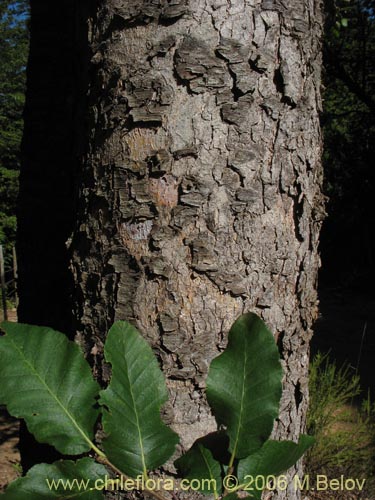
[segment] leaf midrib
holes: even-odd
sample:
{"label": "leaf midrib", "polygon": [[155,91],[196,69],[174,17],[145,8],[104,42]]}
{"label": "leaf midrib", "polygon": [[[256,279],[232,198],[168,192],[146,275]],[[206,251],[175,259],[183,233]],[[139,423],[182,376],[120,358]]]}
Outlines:
{"label": "leaf midrib", "polygon": [[218,499],[218,494],[216,486],[216,481],[211,468],[205,456],[200,447],[199,446],[199,450],[202,456],[207,468],[211,479],[215,480],[214,481],[215,488],[214,489],[214,494],[215,500]]}
{"label": "leaf midrib", "polygon": [[24,354],[24,353],[17,345],[14,341],[10,335],[8,338],[13,345],[20,356],[29,367],[36,377],[46,389],[47,391],[62,409],[63,411],[68,417],[87,443],[90,445],[90,448],[93,448],[93,444],[89,438],[76,422],[73,416],[64,406],[60,400],[52,391],[45,381],[41,377],[33,365],[29,361]]}
{"label": "leaf midrib", "polygon": [[242,388],[240,402],[240,409],[238,423],[235,440],[235,444],[233,448],[232,457],[234,461],[237,449],[242,419],[243,407],[245,388],[246,371],[247,359],[247,352],[245,348],[244,353],[243,375],[242,380]]}
{"label": "leaf midrib", "polygon": [[140,422],[133,392],[132,385],[130,378],[130,370],[128,364],[128,362],[125,355],[126,367],[126,374],[128,379],[129,385],[129,389],[130,393],[135,416],[136,420],[136,425],[138,434],[141,453],[141,457],[143,470],[143,474],[146,479],[147,476],[147,470],[145,460],[145,456],[143,444],[143,437],[141,431]]}

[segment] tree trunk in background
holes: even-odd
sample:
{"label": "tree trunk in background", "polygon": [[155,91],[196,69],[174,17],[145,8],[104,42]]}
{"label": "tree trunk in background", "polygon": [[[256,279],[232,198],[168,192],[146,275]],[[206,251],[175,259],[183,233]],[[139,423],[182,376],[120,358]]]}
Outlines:
{"label": "tree trunk in background", "polygon": [[[27,72],[27,90],[24,114],[24,128],[18,211],[17,250],[19,270],[18,290],[20,299],[18,311],[18,321],[27,323],[50,326],[62,331],[73,337],[71,310],[72,277],[69,271],[69,256],[65,243],[73,230],[75,219],[75,190],[74,179],[79,166],[83,141],[83,115],[85,111],[85,99],[87,84],[84,75],[84,62],[87,58],[87,31],[86,20],[76,12],[76,0],[62,0],[58,2],[31,0],[30,49]],[[20,444],[23,470],[41,461],[52,461],[57,455],[53,449],[37,443],[26,430],[22,425]]]}
{"label": "tree trunk in background", "polygon": [[[105,334],[114,320],[126,319],[135,324],[155,349],[168,380],[171,405],[166,411],[167,419],[180,434],[184,448],[216,426],[203,395],[207,366],[226,344],[227,331],[236,318],[245,311],[257,311],[275,333],[283,360],[285,375],[280,417],[275,433],[279,437],[296,439],[304,429],[308,398],[307,375],[311,326],[317,311],[316,279],[319,262],[317,247],[322,214],[319,111],[320,107],[320,40],[322,19],[318,0],[261,1],[186,0],[131,1],[103,0],[90,24],[91,76],[89,95],[89,147],[80,182],[78,223],[72,242],[76,295],[77,339],[91,359],[98,378],[109,379],[101,358]],[[291,485],[288,491],[278,494],[277,499],[299,497]]]}
{"label": "tree trunk in background", "polygon": [[[185,449],[197,438],[216,427],[204,398],[204,384],[209,363],[225,345],[228,329],[241,312],[254,311],[261,315],[275,334],[283,361],[285,377],[280,416],[274,436],[295,440],[304,429],[308,397],[307,378],[310,332],[317,312],[316,280],[319,261],[317,249],[319,231],[324,211],[321,190],[321,138],[319,124],[322,19],[319,0],[190,0],[108,0],[84,2],[62,2],[70,17],[70,25],[49,6],[42,14],[34,8],[34,22],[43,17],[44,26],[32,33],[32,56],[30,68],[26,136],[26,161],[24,169],[19,242],[21,249],[21,321],[53,325],[77,336],[100,380],[105,381],[110,377],[101,355],[106,333],[114,320],[127,319],[137,326],[156,351],[168,380],[170,403],[164,417],[179,432]],[[44,291],[45,305],[33,313],[30,292],[34,280],[49,292],[61,272],[65,288],[56,296]],[[69,241],[74,281],[75,327],[71,330],[68,311],[69,289],[65,243],[75,221],[76,227]],[[29,256],[31,231],[39,222],[32,212],[39,202],[44,222]],[[38,256],[50,263],[43,287],[37,272]],[[59,46],[66,59],[79,63],[70,73],[59,62]],[[294,500],[301,496],[290,487],[272,498]],[[90,61],[86,68],[86,30],[83,20],[88,17]],[[56,61],[42,70],[43,57],[55,50]],[[77,214],[72,214],[74,183],[79,187]],[[88,86],[87,121],[83,126],[84,90]],[[65,47],[49,16],[65,32]],[[33,107],[41,106],[52,114],[51,121]],[[47,246],[50,231],[56,235],[55,246]],[[45,71],[52,80],[35,85]],[[83,143],[87,144],[85,158],[78,169]],[[52,38],[39,39],[48,26]],[[49,199],[57,211],[48,211]]]}

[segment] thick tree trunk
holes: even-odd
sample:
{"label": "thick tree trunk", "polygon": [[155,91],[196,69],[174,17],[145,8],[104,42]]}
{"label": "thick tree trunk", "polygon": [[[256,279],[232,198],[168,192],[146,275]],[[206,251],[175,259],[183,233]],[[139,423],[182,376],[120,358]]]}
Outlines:
{"label": "thick tree trunk", "polygon": [[[101,381],[108,380],[108,370],[101,357],[105,335],[114,320],[127,319],[136,325],[155,349],[168,379],[170,402],[164,416],[181,435],[184,448],[216,426],[203,396],[208,364],[225,345],[228,329],[241,312],[254,311],[261,315],[275,334],[283,360],[285,376],[280,416],[274,435],[294,440],[303,431],[308,400],[307,375],[311,327],[317,311],[316,280],[319,259],[317,250],[319,230],[324,211],[321,190],[321,139],[318,114],[320,109],[320,40],[322,24],[319,0],[116,0],[61,2],[67,21],[44,2],[32,1],[32,19],[42,24],[33,31],[25,141],[19,245],[21,253],[21,321],[53,325],[77,336]],[[74,282],[75,328],[70,328],[66,242],[75,218],[76,226],[70,245]],[[277,500],[301,498],[290,481],[289,489],[274,496]],[[83,124],[84,90],[89,87],[87,124]],[[73,212],[74,182],[79,188],[77,216]],[[85,141],[88,148],[77,179],[76,173]],[[48,267],[42,280],[37,268],[47,262]],[[43,300],[34,301],[33,286],[37,286]],[[89,19],[88,43],[84,20]],[[87,42],[92,55],[89,63],[86,51]]]}
{"label": "thick tree trunk", "polygon": [[[91,358],[97,375],[105,380],[109,377],[101,357],[106,332],[113,321],[124,318],[134,323],[156,350],[168,380],[171,404],[165,413],[175,429],[180,433],[184,449],[215,426],[203,395],[208,363],[224,347],[229,326],[244,311],[257,311],[274,331],[283,360],[285,375],[280,417],[275,435],[295,439],[304,429],[308,399],[307,376],[311,326],[317,311],[316,279],[319,262],[317,247],[322,214],[319,113],[320,107],[320,54],[321,14],[318,0],[259,1],[187,0],[128,1],[103,0],[90,24],[90,42],[92,51],[89,102],[89,148],[80,183],[78,224],[72,242],[77,311],[77,338]],[[278,494],[276,498],[298,499],[291,482],[288,490]]]}

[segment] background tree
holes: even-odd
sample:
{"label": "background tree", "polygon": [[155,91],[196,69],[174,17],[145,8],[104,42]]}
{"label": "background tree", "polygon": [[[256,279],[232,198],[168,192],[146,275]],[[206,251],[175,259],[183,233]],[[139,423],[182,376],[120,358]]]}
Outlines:
{"label": "background tree", "polygon": [[16,225],[16,202],[18,191],[18,180],[20,164],[20,148],[23,124],[22,113],[24,104],[26,63],[28,50],[28,33],[26,27],[28,9],[26,1],[3,0],[0,5],[0,138],[0,243],[4,245],[8,251],[6,255],[11,255],[10,248],[15,241]]}
{"label": "background tree", "polygon": [[[60,2],[46,2],[35,0],[30,2],[30,50],[27,72],[27,83],[22,150],[24,160],[21,168],[18,213],[17,247],[19,270],[18,288],[20,299],[18,311],[18,321],[27,323],[52,326],[73,338],[72,315],[72,283],[66,242],[72,231],[75,218],[75,182],[83,146],[83,134],[87,71],[87,16],[82,18],[77,11],[78,3],[74,0],[64,0]],[[21,461],[24,471],[35,463],[45,460],[53,461],[57,456],[54,450],[36,442],[21,423],[20,441]],[[83,1],[79,3],[83,8],[87,4]]]}
{"label": "background tree", "polygon": [[[211,1],[191,3],[183,0],[149,2],[110,0],[95,2],[67,0],[53,5],[31,0],[31,50],[29,66],[19,231],[21,321],[54,326],[74,336],[84,349],[100,381],[108,380],[108,367],[103,363],[102,350],[105,332],[115,319],[128,319],[137,325],[156,351],[168,379],[171,403],[164,415],[182,435],[184,448],[215,426],[202,393],[208,363],[224,347],[229,326],[244,311],[257,311],[275,332],[285,371],[284,392],[276,435],[295,439],[304,429],[308,399],[307,378],[310,330],[317,311],[316,278],[319,261],[317,246],[322,217],[320,109],[320,41],[322,22],[319,1],[290,0],[286,3],[270,0],[253,3]],[[276,498],[299,499],[291,481],[289,489]],[[70,249],[73,284],[69,276],[67,245]],[[74,324],[68,311],[74,306]]]}
{"label": "background tree", "polygon": [[325,81],[323,127],[325,147],[324,151],[325,190],[329,197],[328,211],[329,215],[323,229],[321,246],[325,265],[322,271],[323,281],[330,284],[355,286],[363,289],[372,289],[371,280],[375,273],[374,260],[375,243],[373,227],[373,198],[375,194],[375,181],[373,164],[375,139],[375,31],[374,2],[361,0],[339,0],[335,2],[327,2],[327,14],[325,33]]}

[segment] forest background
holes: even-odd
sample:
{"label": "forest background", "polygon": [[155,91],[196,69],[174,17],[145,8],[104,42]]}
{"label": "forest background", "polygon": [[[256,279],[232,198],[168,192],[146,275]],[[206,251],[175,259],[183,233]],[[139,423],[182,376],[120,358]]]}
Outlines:
{"label": "forest background", "polygon": [[[374,269],[373,197],[375,193],[374,157],[375,139],[375,101],[374,97],[375,75],[375,2],[371,0],[325,0],[326,15],[324,49],[324,112],[321,120],[324,136],[325,193],[328,198],[327,210],[328,214],[321,237],[322,270],[321,275],[322,284],[353,285],[372,288]],[[16,210],[18,191],[18,181],[21,159],[21,147],[23,123],[22,116],[25,98],[26,68],[28,53],[28,6],[26,0],[1,0],[0,9],[0,241],[9,260],[16,236]]]}
{"label": "forest background", "polygon": [[[323,159],[325,176],[324,191],[327,198],[327,218],[323,226],[320,249],[322,264],[319,281],[322,319],[316,326],[316,334],[312,343],[313,351],[341,347],[333,352],[340,362],[348,361],[361,375],[364,392],[371,388],[374,397],[373,358],[375,354],[374,339],[371,345],[366,343],[374,332],[374,312],[370,310],[374,303],[375,255],[374,216],[375,175],[374,171],[375,143],[375,0],[325,0],[326,18],[324,44],[324,109],[321,119],[324,141]],[[7,267],[11,268],[12,250],[16,241],[18,182],[21,160],[21,148],[23,123],[22,116],[25,98],[26,74],[29,41],[28,30],[28,6],[26,0],[0,0],[0,244],[4,246]],[[355,316],[358,321],[351,321]]]}

